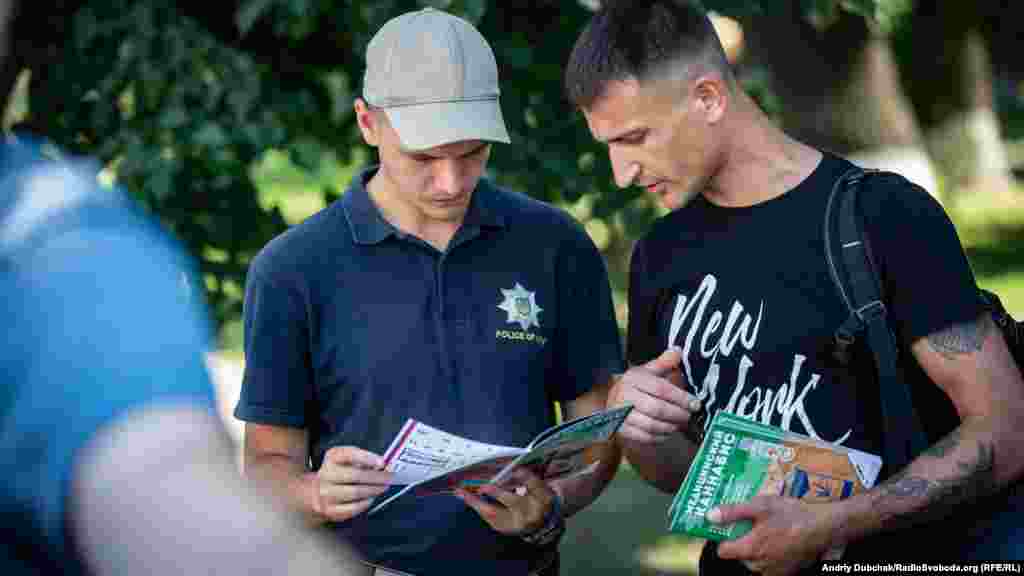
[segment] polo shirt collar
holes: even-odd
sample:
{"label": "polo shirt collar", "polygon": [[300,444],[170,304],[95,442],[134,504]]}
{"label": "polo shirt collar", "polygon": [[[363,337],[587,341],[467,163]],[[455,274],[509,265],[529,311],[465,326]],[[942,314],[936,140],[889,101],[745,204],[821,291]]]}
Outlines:
{"label": "polo shirt collar", "polygon": [[371,166],[358,173],[341,200],[342,206],[348,222],[355,243],[368,245],[380,243],[391,235],[396,235],[400,232],[384,218],[370,197],[366,185],[376,172],[377,166]]}
{"label": "polo shirt collar", "polygon": [[[405,235],[384,218],[370,196],[366,186],[379,167],[375,165],[364,169],[356,176],[341,200],[342,207],[349,224],[353,239],[356,244],[370,245],[380,243],[392,235],[400,237]],[[505,221],[497,204],[496,189],[482,177],[474,192],[470,205],[463,222],[463,228],[505,227]]]}

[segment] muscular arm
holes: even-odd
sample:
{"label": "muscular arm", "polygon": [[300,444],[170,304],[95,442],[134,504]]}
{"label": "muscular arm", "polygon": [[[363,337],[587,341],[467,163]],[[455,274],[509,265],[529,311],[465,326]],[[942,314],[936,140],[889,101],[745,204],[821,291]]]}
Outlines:
{"label": "muscular arm", "polygon": [[[608,442],[596,448],[600,453],[596,455],[601,461],[593,473],[581,477],[552,481],[552,485],[560,494],[563,499],[563,514],[568,517],[583,509],[596,499],[615,475],[621,460],[620,451],[614,442]],[[584,416],[605,409],[608,392],[608,384],[602,384],[594,387],[591,391],[572,401],[565,403],[565,419],[569,420]]]}
{"label": "muscular arm", "polygon": [[993,493],[1021,476],[1024,462],[1019,456],[1024,450],[1024,429],[1018,423],[1024,415],[1024,383],[1001,334],[996,328],[989,314],[985,313],[976,321],[952,326],[915,342],[912,346],[913,353],[930,378],[945,391],[954,404],[961,418],[960,426],[917,458],[902,471],[862,497],[849,500],[847,506],[850,519],[840,536],[841,540],[849,541],[870,533],[902,528],[927,522],[946,515],[955,507]]}
{"label": "muscular arm", "polygon": [[244,439],[244,467],[246,475],[262,483],[279,494],[284,494],[295,508],[314,526],[326,522],[326,517],[319,512],[316,474],[308,469],[307,431],[302,429],[246,423]]}
{"label": "muscular arm", "polygon": [[307,451],[307,432],[303,429],[247,423],[245,434],[245,469],[249,475],[289,501],[296,510],[312,525],[346,521],[368,509],[375,498],[386,490],[392,479],[391,473],[383,471],[383,460],[377,455],[352,446],[338,446],[328,449],[317,472],[309,471]]}
{"label": "muscular arm", "polygon": [[160,404],[130,413],[101,432],[88,446],[76,467],[71,517],[76,542],[90,568],[98,575],[135,574],[173,575],[185,573],[217,574],[361,574],[360,565],[352,551],[336,541],[329,542],[302,526],[297,517],[245,484],[236,471],[229,438],[214,414],[191,405]]}
{"label": "muscular arm", "polygon": [[650,444],[635,442],[619,436],[618,442],[626,459],[643,479],[663,492],[673,493],[678,490],[696,453],[698,446],[685,437],[682,433],[675,433],[667,440],[658,444]]}

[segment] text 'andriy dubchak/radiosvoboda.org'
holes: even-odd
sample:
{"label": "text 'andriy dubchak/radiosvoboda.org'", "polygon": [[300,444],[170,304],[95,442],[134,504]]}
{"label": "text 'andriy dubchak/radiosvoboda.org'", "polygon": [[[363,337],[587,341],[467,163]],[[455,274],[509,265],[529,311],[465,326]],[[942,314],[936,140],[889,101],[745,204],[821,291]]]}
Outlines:
{"label": "text 'andriy dubchak/radiosvoboda.org'", "polygon": [[984,562],[944,564],[924,563],[861,563],[827,562],[822,567],[822,573],[839,574],[862,573],[877,574],[881,573],[900,574],[910,574],[959,573],[982,574],[1003,573],[1020,574],[1022,570],[1022,563],[1018,562],[988,563]]}

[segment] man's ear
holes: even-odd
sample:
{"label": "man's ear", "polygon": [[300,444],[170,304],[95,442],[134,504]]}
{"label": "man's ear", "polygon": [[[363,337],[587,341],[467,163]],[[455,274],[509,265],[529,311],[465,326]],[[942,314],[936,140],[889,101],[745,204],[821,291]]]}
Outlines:
{"label": "man's ear", "polygon": [[729,93],[723,80],[719,75],[708,74],[697,77],[694,87],[694,101],[700,112],[709,124],[717,124],[724,116],[729,104]]}
{"label": "man's ear", "polygon": [[380,142],[381,125],[378,116],[379,112],[373,110],[362,98],[355,98],[354,107],[358,126],[367,145],[374,147],[378,146]]}

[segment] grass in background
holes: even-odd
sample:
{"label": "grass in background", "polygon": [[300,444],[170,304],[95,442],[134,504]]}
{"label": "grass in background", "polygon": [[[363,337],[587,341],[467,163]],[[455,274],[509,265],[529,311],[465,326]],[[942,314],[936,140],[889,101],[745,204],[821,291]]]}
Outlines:
{"label": "grass in background", "polygon": [[956,227],[979,285],[998,294],[1004,305],[1016,319],[1024,319],[1024,185],[1020,185],[1009,196],[988,196],[977,194],[959,200],[949,206],[948,211]]}

